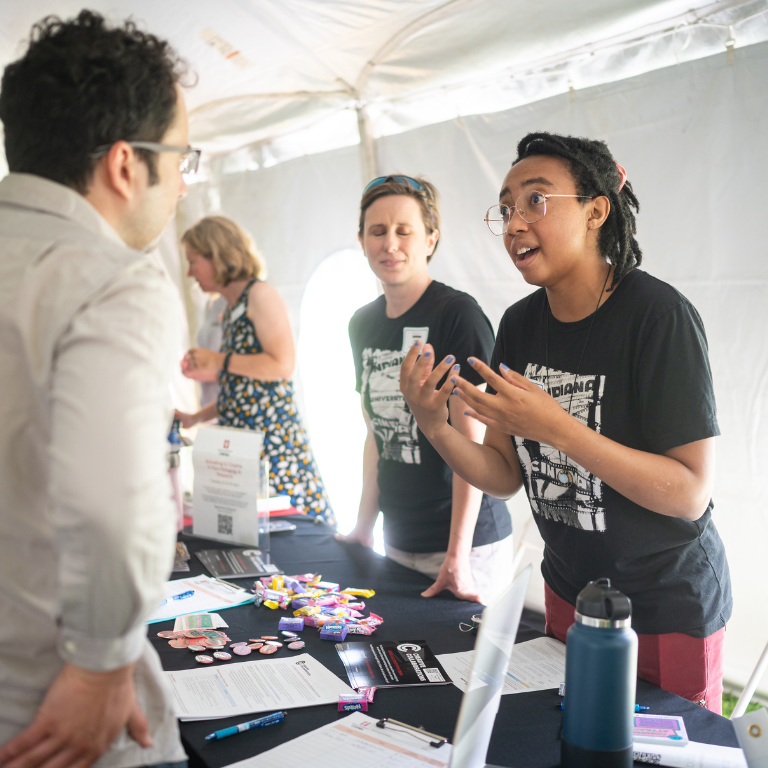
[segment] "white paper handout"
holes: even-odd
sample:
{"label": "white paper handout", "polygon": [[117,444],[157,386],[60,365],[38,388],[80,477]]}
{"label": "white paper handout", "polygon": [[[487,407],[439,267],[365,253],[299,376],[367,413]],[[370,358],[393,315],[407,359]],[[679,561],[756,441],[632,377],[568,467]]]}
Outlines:
{"label": "white paper handout", "polygon": [[198,429],[193,449],[194,487],[193,531],[196,536],[257,547],[259,534],[258,502],[261,474],[260,458],[263,450],[264,433],[257,430],[206,426]]}
{"label": "white paper handout", "polygon": [[[560,684],[565,678],[565,644],[553,638],[542,637],[529,641],[516,644],[509,665],[502,695],[558,688]],[[472,663],[473,651],[438,655],[438,659],[456,686],[462,691],[466,691]]]}
{"label": "white paper handout", "polygon": [[449,765],[452,748],[447,743],[437,748],[430,746],[427,739],[388,727],[380,728],[376,726],[377,720],[357,711],[341,720],[322,727],[254,757],[232,764],[227,768],[305,768],[310,763],[337,765],[363,765],[367,768],[445,768]]}
{"label": "white paper handout", "polygon": [[737,748],[693,742],[689,742],[685,747],[659,744],[635,743],[633,747],[633,759],[641,763],[666,766],[673,768],[747,768],[747,763],[742,750]]}
{"label": "white paper handout", "polygon": [[288,658],[270,659],[166,673],[174,694],[176,716],[183,720],[203,720],[332,703],[337,704],[339,695],[354,693],[348,685],[307,653]]}
{"label": "white paper handout", "polygon": [[[253,598],[253,594],[244,589],[232,587],[206,575],[202,575],[197,577],[170,581],[165,584],[165,602],[156,609],[147,620],[148,624],[169,620],[183,615],[221,610],[251,602]],[[193,595],[179,599],[174,599],[175,596],[182,595],[191,591]]]}

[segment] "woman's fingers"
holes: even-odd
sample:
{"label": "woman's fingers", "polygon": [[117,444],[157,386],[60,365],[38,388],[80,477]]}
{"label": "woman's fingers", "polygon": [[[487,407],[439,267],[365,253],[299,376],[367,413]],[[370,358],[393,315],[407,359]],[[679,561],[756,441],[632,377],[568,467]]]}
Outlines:
{"label": "woman's fingers", "polygon": [[500,374],[506,381],[513,385],[528,391],[535,391],[541,388],[539,387],[528,379],[511,369],[503,363],[500,363]]}
{"label": "woman's fingers", "polygon": [[476,372],[480,374],[485,381],[498,392],[508,382],[498,374],[494,373],[490,367],[480,360],[473,357],[468,358],[468,362]]}
{"label": "woman's fingers", "polygon": [[[418,387],[424,391],[431,394],[436,390],[439,382],[448,372],[452,370],[458,373],[459,367],[455,363],[454,355],[449,355],[436,365],[434,359],[434,348],[428,344],[424,346],[420,356],[421,342],[417,341],[408,352],[401,366],[400,378],[401,390],[409,394],[414,383],[418,380]],[[452,388],[447,380],[439,390],[442,395],[449,395]]]}

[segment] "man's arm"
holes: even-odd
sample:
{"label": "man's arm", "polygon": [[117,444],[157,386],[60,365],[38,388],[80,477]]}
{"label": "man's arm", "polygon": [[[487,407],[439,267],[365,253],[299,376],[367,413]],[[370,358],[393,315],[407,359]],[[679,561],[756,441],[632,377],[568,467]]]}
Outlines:
{"label": "man's arm", "polygon": [[145,619],[159,603],[172,562],[175,527],[165,455],[171,413],[168,387],[171,341],[177,332],[176,321],[167,308],[173,306],[170,284],[154,268],[144,264],[117,279],[77,315],[57,346],[50,391],[52,518],[58,557],[59,655],[66,664],[48,692],[31,725],[0,751],[0,762],[9,768],[53,765],[88,766],[98,758],[125,725],[142,746],[150,745],[146,724],[133,696],[132,667],[145,649]]}

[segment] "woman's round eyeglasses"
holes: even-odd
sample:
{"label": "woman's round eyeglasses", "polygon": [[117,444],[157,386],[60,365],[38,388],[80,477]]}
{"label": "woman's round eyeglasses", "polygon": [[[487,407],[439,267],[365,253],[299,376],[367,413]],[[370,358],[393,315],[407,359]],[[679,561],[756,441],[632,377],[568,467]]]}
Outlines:
{"label": "woman's round eyeglasses", "polygon": [[591,196],[556,194],[548,194],[534,190],[525,192],[518,197],[513,208],[503,204],[499,204],[489,207],[484,219],[488,227],[493,234],[499,236],[503,235],[507,232],[513,216],[517,213],[525,223],[531,224],[540,220],[546,215],[547,209],[546,204],[548,199],[554,197],[570,197],[588,199],[592,199]]}

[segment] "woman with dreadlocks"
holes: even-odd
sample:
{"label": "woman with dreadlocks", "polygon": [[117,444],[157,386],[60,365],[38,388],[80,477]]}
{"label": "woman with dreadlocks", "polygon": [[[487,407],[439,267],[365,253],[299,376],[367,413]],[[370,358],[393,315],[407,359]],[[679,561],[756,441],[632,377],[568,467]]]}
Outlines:
{"label": "woman with dreadlocks", "polygon": [[[487,393],[471,385],[448,358],[436,365],[429,346],[414,345],[402,365],[400,386],[421,430],[458,476],[492,496],[509,497],[524,485],[545,546],[543,564],[547,632],[564,641],[578,593],[589,581],[606,576],[633,601],[633,626],[639,634],[639,676],[714,711],[721,712],[723,637],[732,606],[729,573],[724,548],[711,516],[715,450],[714,438],[719,434],[705,332],[698,311],[677,290],[640,270],[641,250],[634,236],[638,201],[624,171],[603,142],[535,132],[519,142],[517,158],[502,185],[499,202],[485,216],[493,233],[501,236],[513,263],[527,282],[540,288],[508,309],[501,321],[490,368],[472,357],[467,363],[489,384]],[[467,413],[488,426],[483,445],[472,443],[453,429],[443,416],[448,399],[460,399]],[[445,372],[451,372],[443,386],[435,389]]]}

